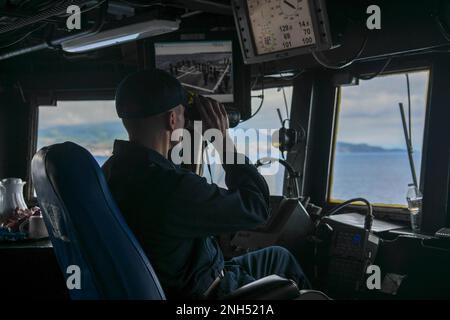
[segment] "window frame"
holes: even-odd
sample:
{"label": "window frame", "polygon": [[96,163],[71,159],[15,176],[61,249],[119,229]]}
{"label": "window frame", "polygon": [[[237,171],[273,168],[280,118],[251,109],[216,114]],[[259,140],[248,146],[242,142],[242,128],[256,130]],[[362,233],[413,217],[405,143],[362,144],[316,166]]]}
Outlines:
{"label": "window frame", "polygon": [[[290,99],[290,104],[288,103],[289,114],[289,118],[292,118],[294,90],[294,86],[292,81],[287,80],[283,80],[272,84],[266,87],[266,85],[263,86],[265,93],[267,90],[278,89],[282,87],[286,89],[287,88],[292,87],[292,92],[290,97],[291,98],[287,97],[287,103]],[[287,184],[286,184],[288,176],[287,172],[284,167],[280,165],[284,171],[282,183],[281,188],[281,194],[271,194],[271,196],[276,197],[285,196],[287,193]],[[206,164],[199,167],[201,168],[199,175],[206,178],[209,182],[210,177],[208,172],[208,177],[204,176]],[[252,93],[254,91],[258,91],[263,90],[261,86],[257,87],[251,90],[251,96],[254,97]],[[282,113],[284,113],[284,101],[282,101],[282,106],[279,108],[283,110]],[[249,118],[242,121],[243,124],[253,118]],[[290,128],[291,127],[296,124],[289,123]],[[250,108],[253,113],[255,111],[251,108]],[[204,148],[202,148],[202,152],[204,152]],[[218,183],[215,180],[214,183]],[[281,123],[280,126],[281,129]],[[288,155],[289,158],[289,152]]]}
{"label": "window frame", "polygon": [[[341,103],[342,99],[341,86],[337,86],[337,94],[335,110],[335,118],[332,135],[331,149],[329,169],[330,174],[329,175],[327,193],[326,198],[328,205],[337,205],[342,203],[346,200],[333,199],[332,195],[334,171],[334,163],[336,152],[337,138],[339,130],[339,118],[342,105]],[[381,73],[377,77],[393,75],[401,75],[412,72],[419,72],[423,71],[428,72],[428,79],[425,100],[426,103],[425,108],[424,131],[422,134],[424,139],[423,140],[422,150],[424,150],[426,142],[425,139],[426,133],[425,133],[428,114],[430,93],[431,69],[430,67],[416,67],[411,69],[391,70]],[[382,203],[372,203],[373,207],[376,208],[393,213],[404,215],[409,213],[406,205]],[[424,168],[424,152],[422,152],[419,187],[422,191],[423,189],[422,175]],[[363,205],[352,205],[353,209],[361,207]]]}
{"label": "window frame", "polygon": [[[448,74],[450,74],[450,65],[449,52],[437,52],[413,55],[394,60],[384,73],[413,71],[423,69],[428,69],[430,73],[428,87],[427,108],[425,118],[425,123],[420,181],[422,191],[424,195],[423,202],[423,212],[421,233],[432,234],[440,228],[445,227],[450,227],[450,199],[448,199],[450,174],[450,146],[444,137],[450,136],[450,127],[447,122],[450,117],[450,108],[446,108],[450,99],[450,92],[448,88]],[[328,182],[324,177],[329,168],[329,159],[321,159],[316,155],[315,160],[320,162],[315,167],[312,174],[318,175],[320,188],[318,195],[312,194],[311,198],[317,199],[316,203],[328,209],[332,206],[324,195],[328,187]],[[376,217],[399,221],[409,221],[409,216],[402,213],[402,209],[375,206],[374,213]],[[361,74],[371,75],[378,71],[381,61],[357,64],[356,69]],[[334,121],[328,128],[322,124],[314,130],[331,130],[322,135],[332,134]],[[349,208],[355,212],[365,212],[365,207],[356,205]],[[322,137],[317,141],[326,143],[331,155],[331,142]],[[334,117],[334,109],[330,109],[328,117]]]}
{"label": "window frame", "polygon": [[[448,74],[450,74],[450,61],[448,52],[435,52],[405,56],[398,55],[392,61],[383,74],[429,69],[430,75],[425,123],[423,149],[421,169],[421,187],[424,195],[423,208],[422,230],[426,233],[433,233],[441,227],[450,226],[450,202],[448,198],[448,184],[450,168],[450,146],[443,137],[450,136],[450,127],[447,122],[450,117],[450,108],[443,108],[450,100],[450,92],[448,88]],[[302,90],[308,90],[311,94],[299,100],[307,106],[297,117],[304,117],[307,124],[307,139],[302,184],[304,188],[302,193],[310,198],[311,202],[327,210],[335,206],[327,200],[329,181],[329,174],[333,134],[335,121],[337,92],[334,80],[338,73],[346,73],[350,70],[353,74],[372,75],[378,72],[385,61],[386,57],[379,56],[377,60],[359,62],[346,69],[337,71],[333,70],[315,69],[305,73],[304,80],[311,79],[311,83],[303,80],[296,81],[294,88],[294,95],[298,95]],[[375,206],[374,211],[375,217],[398,221],[409,222],[409,216],[402,213],[402,209]],[[366,212],[366,207],[357,205],[348,207],[352,212]]]}
{"label": "window frame", "polygon": [[76,90],[66,91],[64,90],[56,92],[52,91],[48,93],[35,92],[31,93],[30,106],[33,111],[30,117],[30,140],[28,158],[29,158],[28,169],[29,175],[28,180],[31,182],[26,185],[25,192],[25,197],[28,203],[37,205],[37,200],[34,194],[34,189],[31,174],[31,160],[37,152],[39,125],[40,108],[43,107],[57,108],[57,101],[85,101],[108,100],[115,100],[115,91],[110,89],[102,90],[95,89],[97,90]]}
{"label": "window frame", "polygon": [[[289,116],[289,127],[294,129],[296,125],[292,119],[293,109],[294,102],[295,88],[294,84],[292,80],[288,80],[281,78],[271,78],[272,82],[268,85],[264,84],[261,86],[255,88],[251,88],[250,95],[253,96],[252,92],[260,90],[263,88],[263,95],[265,90],[284,88],[292,87],[292,92],[290,98],[285,100],[288,101],[290,100],[290,104],[288,104]],[[283,167],[284,172],[283,177],[281,188],[281,195],[276,195],[270,194],[271,197],[275,197],[286,196],[287,192],[288,192],[287,187],[288,174],[286,168]],[[288,159],[290,153],[288,152],[286,159]],[[282,105],[279,110],[284,109]],[[244,122],[249,120],[252,118],[244,120]],[[252,108],[249,109],[253,112]],[[263,81],[268,81],[264,79]],[[282,104],[284,105],[284,100]]]}

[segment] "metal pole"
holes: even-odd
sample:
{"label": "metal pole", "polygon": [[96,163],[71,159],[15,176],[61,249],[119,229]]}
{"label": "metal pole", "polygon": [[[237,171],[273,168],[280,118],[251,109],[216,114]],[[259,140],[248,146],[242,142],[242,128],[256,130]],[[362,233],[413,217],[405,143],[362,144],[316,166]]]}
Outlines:
{"label": "metal pole", "polygon": [[411,115],[411,99],[410,86],[410,82],[408,73],[406,73],[405,76],[406,76],[407,84],[408,105],[408,123],[409,135],[409,139],[412,146],[412,134]]}
{"label": "metal pole", "polygon": [[418,188],[418,184],[417,179],[414,162],[413,157],[413,149],[410,138],[409,139],[405,114],[403,104],[399,102],[399,105],[401,116],[403,127],[405,139],[409,161],[412,176],[413,182],[416,188]]}

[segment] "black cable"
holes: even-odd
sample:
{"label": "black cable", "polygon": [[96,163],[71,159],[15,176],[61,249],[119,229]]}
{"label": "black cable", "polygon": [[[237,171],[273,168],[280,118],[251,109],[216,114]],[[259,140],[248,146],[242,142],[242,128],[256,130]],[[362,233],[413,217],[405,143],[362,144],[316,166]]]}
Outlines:
{"label": "black cable", "polygon": [[160,1],[158,2],[145,4],[141,3],[137,3],[132,1],[126,0],[118,0],[121,2],[129,5],[134,7],[141,8],[145,8],[155,6],[165,6],[167,5]]}
{"label": "black cable", "polygon": [[[450,52],[450,44],[440,44],[442,45],[437,45],[433,47],[422,48],[411,50],[407,52],[398,53],[394,54],[391,55],[392,58],[400,58],[409,57],[414,55],[430,53],[446,53]],[[379,60],[378,56],[377,58],[370,58],[364,59],[364,62],[369,62]]]}
{"label": "black cable", "polygon": [[329,216],[333,215],[355,202],[361,202],[365,203],[368,209],[366,215],[364,228],[369,231],[371,231],[373,220],[374,219],[373,212],[373,208],[370,202],[367,200],[363,198],[354,198],[349,200],[348,200],[339,205],[334,208],[328,213],[328,217]]}
{"label": "black cable", "polygon": [[[80,14],[88,12],[104,4],[106,4],[104,3],[110,0],[100,0],[95,4],[80,11]],[[70,15],[71,14],[64,13],[58,17],[66,17]]]}
{"label": "black cable", "polygon": [[280,159],[271,157],[266,157],[257,160],[255,166],[257,168],[261,166],[270,164],[274,161],[276,161],[280,163],[280,164],[284,166],[288,173],[288,180],[292,182],[293,182],[295,190],[296,196],[297,198],[300,197],[300,194],[298,182],[297,178],[299,177],[299,174],[297,173],[292,165],[284,159]]}
{"label": "black cable", "polygon": [[[6,45],[0,46],[0,49],[7,48],[16,44],[24,40],[28,37],[33,33],[44,28],[45,27],[49,25],[49,23],[45,23],[32,30],[28,32],[17,40],[13,42]],[[109,0],[103,0],[101,1],[100,1],[96,4],[90,7],[83,11],[81,12],[86,12],[95,8],[103,4]],[[61,3],[63,2],[62,0]]]}
{"label": "black cable", "polygon": [[210,177],[211,184],[214,183],[212,172],[211,167],[211,166],[208,162],[207,166]]}
{"label": "black cable", "polygon": [[19,8],[22,9],[29,9],[33,11],[43,11],[49,9],[49,8],[62,3],[66,1],[64,0],[56,1],[56,4],[54,0],[49,0],[41,2],[34,6],[32,2],[34,1],[30,0],[20,1]]}
{"label": "black cable", "polygon": [[[34,7],[37,12],[34,16],[19,19],[13,23],[5,26],[0,26],[0,34],[4,34],[16,31],[28,26],[33,25],[39,22],[42,22],[48,18],[53,17],[65,17],[71,14],[66,13],[66,5],[71,3],[80,5],[81,1],[75,1],[71,2],[67,0],[63,0],[55,3],[54,1],[52,5],[42,6],[38,8]],[[91,10],[99,6],[108,1],[109,0],[100,0],[96,4],[81,11],[83,13]],[[31,33],[27,33],[26,37],[33,32],[33,29]],[[16,41],[18,42],[13,42],[14,45],[20,41]],[[42,8],[42,10],[38,9]]]}
{"label": "black cable", "polygon": [[261,89],[262,91],[260,97],[261,101],[260,104],[257,109],[249,118],[244,121],[246,121],[251,119],[258,114],[262,107],[264,102],[264,74],[261,78]]}
{"label": "black cable", "polygon": [[103,0],[101,1],[100,1],[96,4],[81,11],[81,13],[85,13],[94,9],[102,5],[106,2],[108,2],[108,0]]}
{"label": "black cable", "polygon": [[22,18],[17,19],[12,23],[5,25],[0,26],[0,34],[5,34],[27,27],[34,25],[39,22],[42,22],[47,19],[53,17],[66,11],[68,0],[56,3],[47,9],[48,10],[39,11],[35,14],[31,16],[27,16]]}
{"label": "black cable", "polygon": [[365,48],[368,41],[368,36],[366,36],[360,48],[353,58],[351,59],[347,62],[340,65],[331,65],[326,59],[322,52],[312,51],[312,55],[317,62],[324,67],[328,69],[336,70],[340,70],[345,68],[351,65],[354,61],[360,57]]}
{"label": "black cable", "polygon": [[259,74],[256,78],[255,76],[255,80],[251,86],[250,90],[252,91],[256,85],[259,79]]}
{"label": "black cable", "polygon": [[207,148],[207,143],[205,143],[205,149],[204,147],[203,152],[205,153],[207,160],[206,158],[207,162],[207,166],[210,177],[211,184],[212,183],[214,183],[213,178],[211,167],[210,159],[209,156]]}
{"label": "black cable", "polygon": [[388,58],[384,64],[381,69],[372,75],[370,76],[357,76],[358,79],[363,80],[369,80],[373,79],[378,76],[384,72],[391,62],[393,58],[392,56]]}
{"label": "black cable", "polygon": [[438,16],[436,16],[435,19],[435,21],[437,25],[440,32],[445,39],[450,42],[450,35],[448,31],[445,28],[442,22]]}
{"label": "black cable", "polygon": [[[13,42],[3,46],[0,46],[0,49],[7,48],[16,44],[24,40],[28,37],[33,33],[49,25],[49,23],[46,23],[28,32],[17,40]],[[99,1],[94,5],[83,10],[80,12],[83,13],[89,11],[98,7],[102,5],[106,5],[107,7],[107,1],[109,0],[102,0],[100,1]],[[60,4],[66,1],[61,1],[57,3]],[[50,43],[50,40],[46,42]]]}
{"label": "black cable", "polygon": [[259,106],[255,112],[255,113],[252,114],[249,118],[244,121],[246,121],[251,119],[258,114],[262,107],[264,100],[264,94],[261,99],[261,102]]}
{"label": "black cable", "polygon": [[23,36],[17,40],[13,42],[6,45],[0,46],[0,49],[6,48],[14,45],[24,40],[30,36],[33,33],[37,31],[42,29],[48,25],[47,22],[46,24],[42,24],[42,25],[28,32]]}

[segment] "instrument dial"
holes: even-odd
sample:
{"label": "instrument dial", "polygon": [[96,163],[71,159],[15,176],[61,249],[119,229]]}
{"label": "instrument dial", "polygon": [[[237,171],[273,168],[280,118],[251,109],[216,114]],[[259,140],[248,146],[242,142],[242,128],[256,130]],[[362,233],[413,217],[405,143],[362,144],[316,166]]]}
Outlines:
{"label": "instrument dial", "polygon": [[256,48],[258,54],[270,53],[305,46],[309,46],[315,44],[315,36],[311,24],[311,18],[308,1],[302,0],[247,0],[249,15]]}
{"label": "instrument dial", "polygon": [[280,5],[279,3],[280,9],[281,9],[280,14],[286,16],[284,17],[288,17],[298,15],[298,11],[300,10],[302,0],[280,0]]}

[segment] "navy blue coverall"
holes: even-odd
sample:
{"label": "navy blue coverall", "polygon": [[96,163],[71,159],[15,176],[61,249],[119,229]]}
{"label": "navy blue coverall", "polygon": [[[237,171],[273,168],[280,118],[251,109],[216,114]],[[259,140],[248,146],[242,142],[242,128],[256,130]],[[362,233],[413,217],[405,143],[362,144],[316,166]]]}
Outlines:
{"label": "navy blue coverall", "polygon": [[224,277],[214,291],[214,297],[222,297],[243,285],[270,274],[276,274],[296,281],[301,289],[306,286],[307,281],[300,267],[293,256],[286,250],[280,247],[272,247],[247,254],[225,261],[214,235],[253,228],[265,222],[268,217],[269,190],[264,179],[253,165],[249,163],[237,165],[225,165],[227,189],[220,188],[216,185],[207,183],[206,179],[177,166],[157,152],[132,142],[116,140],[114,146],[113,154],[102,167],[113,195],[129,226],[139,241],[153,266],[168,298],[202,298],[205,292],[223,270]]}

